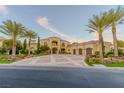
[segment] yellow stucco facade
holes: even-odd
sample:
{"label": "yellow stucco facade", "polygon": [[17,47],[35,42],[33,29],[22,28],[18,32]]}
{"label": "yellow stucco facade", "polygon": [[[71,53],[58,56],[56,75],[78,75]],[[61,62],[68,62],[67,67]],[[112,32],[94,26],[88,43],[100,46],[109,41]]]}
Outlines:
{"label": "yellow stucco facade", "polygon": [[[76,43],[78,42],[71,43],[65,40],[60,39],[62,38],[54,37],[48,37],[50,38],[42,39],[40,41],[41,45],[46,45],[50,48],[50,52],[53,54],[67,53],[68,54],[83,55],[92,55],[97,51],[99,51],[98,41],[97,40],[95,41],[91,41],[80,43]],[[112,44],[110,42],[106,42],[104,43],[105,47],[105,52],[107,52],[111,50],[111,48]],[[36,46],[36,42],[34,42],[33,44],[32,42],[32,46],[31,44],[32,48],[34,47],[35,49],[37,45]]]}
{"label": "yellow stucco facade", "polygon": [[[71,43],[68,41],[62,39],[58,37],[48,37],[50,38],[42,39],[40,40],[40,44],[43,45],[47,45],[50,49],[50,53],[53,54],[66,54],[64,53],[68,54],[81,55],[85,55],[83,56],[88,55],[95,55],[93,54],[97,51],[99,51],[99,47],[97,39],[96,41],[94,40],[86,42],[80,43],[76,43],[78,42]],[[104,43],[105,47],[105,51],[106,53],[110,51],[112,47],[112,44],[110,42],[106,42]],[[31,43],[31,50],[33,50],[37,49],[37,40],[32,40]],[[4,40],[4,38],[2,37],[0,37],[0,47],[1,47]]]}
{"label": "yellow stucco facade", "polygon": [[41,39],[41,45],[46,45],[50,48],[50,52],[54,54],[65,53],[66,53],[66,49],[70,43],[71,42],[69,42],[65,40],[63,40],[57,37],[52,37],[45,39]]}

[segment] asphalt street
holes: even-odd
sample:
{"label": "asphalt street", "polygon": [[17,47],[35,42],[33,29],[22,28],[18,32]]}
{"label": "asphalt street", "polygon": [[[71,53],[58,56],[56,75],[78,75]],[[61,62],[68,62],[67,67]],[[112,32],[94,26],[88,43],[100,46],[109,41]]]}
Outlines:
{"label": "asphalt street", "polygon": [[0,87],[5,88],[114,88],[118,87],[120,88],[124,87],[124,70],[118,69],[112,69],[94,68],[76,68],[56,67],[49,67],[31,66],[13,66],[7,65],[9,66],[4,65],[6,66],[0,66]]}

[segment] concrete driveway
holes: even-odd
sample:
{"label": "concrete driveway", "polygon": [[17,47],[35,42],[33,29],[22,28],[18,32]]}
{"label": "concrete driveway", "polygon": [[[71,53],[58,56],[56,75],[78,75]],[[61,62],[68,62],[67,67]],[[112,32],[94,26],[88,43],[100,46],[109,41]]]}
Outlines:
{"label": "concrete driveway", "polygon": [[14,65],[25,65],[28,66],[26,65],[31,66],[33,65],[34,66],[51,66],[55,67],[53,66],[58,67],[87,67],[88,66],[84,61],[83,56],[77,55],[45,55],[47,56],[42,56],[29,58],[18,61],[14,63],[11,64]]}

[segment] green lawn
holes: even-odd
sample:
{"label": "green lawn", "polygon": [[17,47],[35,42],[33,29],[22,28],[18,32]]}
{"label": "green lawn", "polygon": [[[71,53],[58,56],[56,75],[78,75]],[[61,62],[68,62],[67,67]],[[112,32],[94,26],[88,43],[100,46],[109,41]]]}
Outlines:
{"label": "green lawn", "polygon": [[106,64],[104,64],[105,66],[110,67],[124,67],[124,62],[118,62],[118,63]]}
{"label": "green lawn", "polygon": [[11,56],[7,54],[0,54],[0,64],[9,64],[15,62],[15,60],[4,60],[7,58]]}
{"label": "green lawn", "polygon": [[0,54],[0,59],[2,59],[10,57],[10,55],[6,54]]}
{"label": "green lawn", "polygon": [[15,62],[15,60],[7,61],[9,60],[0,60],[0,64],[9,64]]}
{"label": "green lawn", "polygon": [[[118,62],[116,63],[106,64],[102,64],[108,67],[124,67],[124,62]],[[93,63],[89,62],[85,62],[90,66],[93,66]]]}
{"label": "green lawn", "polygon": [[90,65],[88,66],[93,66],[93,64],[87,61],[86,60],[86,64]]}

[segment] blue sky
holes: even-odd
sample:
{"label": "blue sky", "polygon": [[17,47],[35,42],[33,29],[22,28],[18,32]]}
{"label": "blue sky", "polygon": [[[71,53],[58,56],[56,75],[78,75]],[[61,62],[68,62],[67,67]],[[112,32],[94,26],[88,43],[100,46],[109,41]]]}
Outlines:
{"label": "blue sky", "polygon": [[[88,19],[92,17],[93,14],[98,14],[104,11],[106,11],[112,8],[116,8],[118,6],[90,6],[92,5],[88,6],[80,5],[82,6],[76,5],[71,5],[67,6],[61,5],[51,5],[45,6],[47,5],[32,5],[34,6],[29,5],[25,6],[21,5],[12,6],[4,6],[0,7],[0,23],[1,25],[3,20],[4,21],[8,19],[11,19],[21,23],[27,27],[28,28],[38,33],[38,35],[42,38],[50,37],[53,36],[57,36],[70,41],[75,42],[75,41],[80,42],[92,40],[96,40],[98,37],[97,38],[97,33],[93,33],[91,34],[86,31],[87,27],[84,25],[87,25],[88,21]],[[124,39],[123,37],[124,33],[124,24],[117,26],[117,37],[120,39]],[[112,41],[112,37],[111,32],[110,30],[104,32],[104,39],[108,41]],[[7,37],[2,34],[0,32],[0,36],[2,36]]]}

